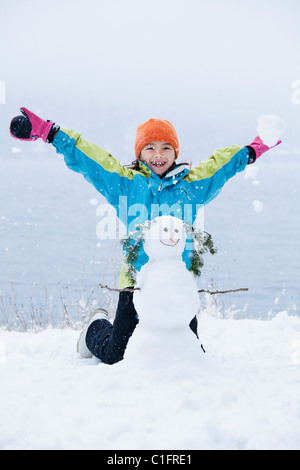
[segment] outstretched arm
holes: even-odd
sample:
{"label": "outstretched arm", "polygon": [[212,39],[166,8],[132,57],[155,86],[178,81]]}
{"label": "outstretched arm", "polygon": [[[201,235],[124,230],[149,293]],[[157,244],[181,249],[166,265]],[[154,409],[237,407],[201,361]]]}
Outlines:
{"label": "outstretched arm", "polygon": [[238,172],[242,171],[246,168],[247,164],[252,164],[263,154],[281,143],[279,139],[285,128],[285,124],[278,116],[269,115],[260,117],[258,131],[260,135],[256,137],[250,145],[243,147],[234,146],[230,147],[217,149],[209,159],[202,162],[190,171],[186,178],[191,184],[195,197],[196,201],[202,204],[206,204],[218,195],[225,183]]}
{"label": "outstretched arm", "polygon": [[20,140],[29,141],[35,141],[40,137],[44,142],[53,143],[58,153],[63,154],[67,166],[74,171],[83,175],[85,179],[89,182],[113,205],[117,206],[119,201],[119,196],[130,190],[130,182],[133,178],[133,171],[129,169],[124,168],[118,160],[114,158],[107,152],[98,146],[84,140],[79,133],[71,130],[62,129],[52,121],[46,121],[25,108],[21,108],[22,115],[14,117],[10,124],[10,132],[13,137]]}

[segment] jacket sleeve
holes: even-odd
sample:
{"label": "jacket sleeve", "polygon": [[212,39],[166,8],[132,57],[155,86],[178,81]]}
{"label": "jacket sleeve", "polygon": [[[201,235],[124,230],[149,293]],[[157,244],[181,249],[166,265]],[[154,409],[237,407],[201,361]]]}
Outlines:
{"label": "jacket sleeve", "polygon": [[107,200],[112,205],[117,206],[119,202],[119,197],[127,192],[130,186],[130,182],[133,178],[133,171],[129,169],[124,168],[119,161],[112,156],[112,155],[96,145],[83,140],[80,134],[72,130],[61,129],[53,140],[53,144],[59,154],[63,154],[66,165],[72,170],[79,173],[99,191]]}
{"label": "jacket sleeve", "polygon": [[245,147],[242,148],[235,145],[234,146],[217,149],[210,158],[202,162],[195,167],[191,169],[185,180],[190,183],[195,199],[198,204],[206,204],[216,197],[218,195],[225,183],[237,173],[243,171],[249,162],[249,149]]}

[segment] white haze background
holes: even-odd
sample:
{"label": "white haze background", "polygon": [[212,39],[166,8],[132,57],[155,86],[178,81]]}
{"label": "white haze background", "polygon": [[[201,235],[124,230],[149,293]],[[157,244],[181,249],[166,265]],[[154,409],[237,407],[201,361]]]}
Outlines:
{"label": "white haze background", "polygon": [[[286,141],[295,144],[296,120],[299,125],[299,109],[291,103],[292,82],[299,79],[299,3],[292,1],[201,1],[155,0],[150,2],[113,0],[109,2],[89,0],[39,2],[14,0],[8,3],[1,0],[1,78],[7,85],[6,106],[1,109],[2,117],[10,118],[22,104],[39,111],[43,116],[83,131],[88,138],[110,146],[111,150],[125,160],[132,157],[132,146],[136,126],[151,116],[168,117],[176,126],[181,136],[181,157],[198,160],[214,147],[234,142],[247,142],[252,138],[257,117],[265,112],[275,112],[287,120],[289,128]],[[6,141],[7,136],[2,127],[1,138]]]}

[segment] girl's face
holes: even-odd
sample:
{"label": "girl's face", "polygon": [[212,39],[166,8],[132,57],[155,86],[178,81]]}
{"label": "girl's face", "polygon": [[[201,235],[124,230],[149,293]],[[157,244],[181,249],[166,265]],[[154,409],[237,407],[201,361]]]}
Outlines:
{"label": "girl's face", "polygon": [[146,164],[149,168],[153,170],[156,175],[161,175],[167,171],[171,167],[175,160],[175,151],[171,144],[166,142],[156,141],[148,144],[142,149],[140,156],[140,160]]}

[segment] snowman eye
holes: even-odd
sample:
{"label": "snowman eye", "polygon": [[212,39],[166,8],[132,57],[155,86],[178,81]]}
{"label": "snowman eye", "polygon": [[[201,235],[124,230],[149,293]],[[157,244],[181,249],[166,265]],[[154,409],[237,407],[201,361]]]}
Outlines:
{"label": "snowman eye", "polygon": [[164,232],[168,232],[168,228],[166,227],[162,230],[164,230]]}
{"label": "snowman eye", "polygon": [[177,229],[175,229],[175,233],[179,233],[179,230]]}

